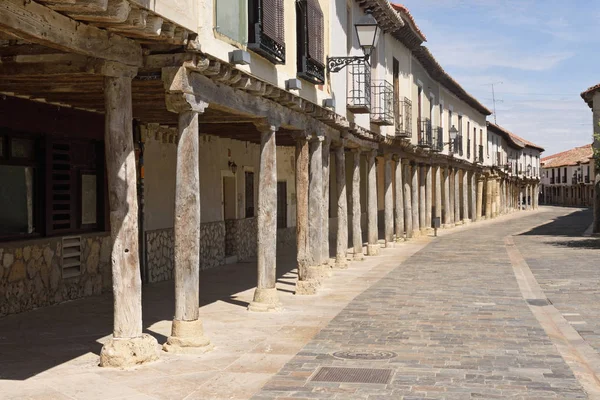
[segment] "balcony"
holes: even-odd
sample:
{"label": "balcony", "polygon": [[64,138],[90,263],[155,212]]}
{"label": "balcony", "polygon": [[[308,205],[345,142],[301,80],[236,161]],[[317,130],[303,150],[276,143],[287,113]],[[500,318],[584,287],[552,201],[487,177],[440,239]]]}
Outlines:
{"label": "balcony", "polygon": [[384,80],[373,80],[371,88],[371,123],[382,126],[382,125],[389,126],[394,125],[394,93],[392,84]]}
{"label": "balcony", "polygon": [[501,152],[497,152],[494,161],[494,165],[500,167],[502,164],[502,154]]}
{"label": "balcony", "polygon": [[444,145],[443,138],[444,136],[442,127],[434,127],[433,130],[433,139],[432,143],[431,150],[435,152],[439,152],[443,151]]}
{"label": "balcony", "polygon": [[357,114],[366,114],[371,112],[371,67],[367,62],[363,61],[364,62],[355,62],[348,66],[349,70],[348,79],[347,110]]}
{"label": "balcony", "polygon": [[405,97],[399,100],[399,102],[396,108],[395,125],[395,133],[397,137],[408,138],[412,138],[412,101]]}
{"label": "balcony", "polygon": [[424,119],[420,119],[418,124],[419,128],[418,143],[419,146],[425,148],[431,148],[433,140],[432,132],[432,128],[430,119],[426,118]]}
{"label": "balcony", "polygon": [[478,148],[478,157],[476,161],[477,162],[482,164],[484,160],[484,147],[483,145],[479,145]]}
{"label": "balcony", "polygon": [[572,185],[576,185],[578,184],[578,180],[577,177],[572,177]]}

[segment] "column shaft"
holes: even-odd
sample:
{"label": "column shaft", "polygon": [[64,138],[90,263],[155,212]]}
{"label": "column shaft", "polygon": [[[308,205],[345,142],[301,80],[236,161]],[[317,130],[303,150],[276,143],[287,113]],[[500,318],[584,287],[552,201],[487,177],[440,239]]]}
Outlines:
{"label": "column shaft", "polygon": [[360,150],[355,149],[352,151],[353,157],[352,193],[351,200],[352,198],[352,239],[354,250],[354,260],[363,260],[363,243],[362,239],[361,216],[360,187]]}
{"label": "column shaft", "polygon": [[311,255],[310,260],[312,267],[320,266],[324,263],[322,247],[323,245],[323,222],[324,216],[323,211],[323,172],[322,157],[323,153],[322,149],[323,137],[317,137],[311,141],[310,146],[309,189],[309,247]]}
{"label": "column shaft", "polygon": [[468,172],[464,169],[462,172],[462,208],[463,222],[468,224],[469,220],[469,205],[468,176]]}
{"label": "column shaft", "polygon": [[419,167],[416,165],[410,166],[411,176],[411,194],[412,212],[412,216],[413,236],[418,235],[420,230],[419,209],[419,184],[418,171]]}
{"label": "column shaft", "polygon": [[297,252],[298,276],[298,280],[302,281],[307,279],[307,269],[310,264],[309,247],[308,223],[309,207],[309,173],[308,169],[309,163],[309,143],[305,138],[297,139],[296,146],[296,163],[295,167],[296,189],[296,230]]}
{"label": "column shaft", "polygon": [[452,208],[450,192],[450,170],[448,166],[443,173],[443,177],[444,183],[443,181],[444,203],[444,223],[446,227],[450,227],[452,223]]}
{"label": "column shaft", "polygon": [[455,168],[454,173],[454,209],[455,223],[459,223],[461,220],[461,209],[460,186],[460,170]]}
{"label": "column shaft", "polygon": [[395,240],[398,241],[404,239],[405,227],[404,209],[403,180],[403,170],[402,163],[400,158],[395,158],[395,183],[394,187],[395,191],[395,212],[394,216],[395,222]]}
{"label": "column shaft", "polygon": [[442,216],[442,187],[441,172],[441,168],[438,164],[434,167],[435,187],[435,212],[434,217],[439,218],[440,225],[443,223],[441,218]]}
{"label": "column shaft", "polygon": [[432,227],[433,188],[433,184],[432,179],[433,179],[432,168],[430,165],[426,165],[425,168],[426,173],[425,174],[425,226],[428,229]]}
{"label": "column shaft", "polygon": [[492,206],[493,184],[493,180],[489,175],[486,179],[486,194],[485,211],[485,215],[488,220],[492,218]]}
{"label": "column shaft", "polygon": [[385,242],[386,247],[393,247],[394,222],[394,213],[392,175],[392,155],[387,153],[384,157],[384,220]]}
{"label": "column shaft", "polygon": [[403,172],[404,180],[403,184],[404,198],[403,196],[404,214],[405,226],[406,238],[412,238],[414,235],[412,204],[412,198],[411,200],[412,190],[411,186],[412,180],[411,166],[409,164],[401,165]]}
{"label": "column shaft", "polygon": [[425,230],[427,228],[426,221],[426,216],[427,212],[426,207],[426,179],[427,181],[426,173],[427,175],[426,166],[422,165],[418,167],[419,171],[418,183],[419,187],[419,203],[418,201],[419,207],[419,225],[421,230]]}
{"label": "column shaft", "polygon": [[368,232],[368,239],[367,254],[371,256],[377,255],[379,251],[378,238],[378,224],[377,217],[378,213],[377,198],[377,183],[376,160],[376,151],[372,150],[369,154],[368,161],[368,181],[367,202],[368,214],[367,212]]}
{"label": "column shaft", "polygon": [[337,199],[337,230],[336,261],[336,266],[340,268],[347,266],[346,257],[348,242],[348,214],[347,205],[346,182],[345,155],[345,150],[343,145],[335,149],[336,171]]}
{"label": "column shaft", "polygon": [[322,158],[323,168],[323,193],[322,191],[323,199],[323,239],[322,248],[323,256],[322,254],[323,263],[327,264],[329,262],[330,254],[329,231],[329,220],[330,198],[330,140],[325,140],[323,144],[323,154]]}

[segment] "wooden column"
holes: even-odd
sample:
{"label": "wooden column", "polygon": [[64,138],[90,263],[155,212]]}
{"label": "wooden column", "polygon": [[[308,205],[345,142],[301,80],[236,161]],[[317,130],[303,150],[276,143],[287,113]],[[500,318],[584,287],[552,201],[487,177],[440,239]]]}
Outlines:
{"label": "wooden column", "polygon": [[345,156],[345,149],[343,144],[335,149],[337,198],[337,238],[336,253],[336,268],[346,268],[347,266],[348,229],[348,215],[347,204],[346,181]]}
{"label": "wooden column", "polygon": [[384,157],[384,217],[385,247],[393,247],[394,221],[394,213],[392,175],[392,154],[385,154]]}
{"label": "wooden column", "polygon": [[444,223],[446,228],[452,227],[453,223],[453,209],[452,198],[450,188],[451,188],[450,181],[451,171],[450,167],[447,167],[444,172],[443,176],[444,182]]}
{"label": "wooden column", "polygon": [[468,178],[468,171],[463,169],[462,178],[462,207],[463,223],[470,223],[469,214],[469,194],[468,185],[469,187]]}
{"label": "wooden column", "polygon": [[163,347],[164,351],[177,352],[202,352],[210,349],[210,340],[204,336],[202,323],[199,317],[199,275],[200,253],[200,199],[198,117],[208,105],[191,95],[171,94],[165,98],[168,110],[179,114],[177,147],[174,234],[174,256],[175,310],[171,335]]}
{"label": "wooden column", "polygon": [[460,184],[460,170],[457,168],[455,168],[454,173],[454,208],[455,224],[461,223],[461,207]]}
{"label": "wooden column", "polygon": [[352,205],[352,240],[354,251],[353,260],[364,260],[361,221],[360,183],[360,162],[361,158],[360,153],[360,149],[352,149],[353,160],[352,183],[352,191],[351,195]]}
{"label": "wooden column", "polygon": [[423,231],[427,228],[426,221],[426,172],[426,168],[422,163],[418,168],[418,184],[419,192],[418,196],[419,202],[419,226],[421,231]]}
{"label": "wooden column", "polygon": [[395,233],[395,238],[396,242],[404,240],[405,226],[404,210],[403,179],[403,168],[401,159],[397,156],[394,157],[395,165],[395,183],[394,187],[395,195],[395,207],[394,211]]}
{"label": "wooden column", "polygon": [[368,155],[368,179],[367,202],[367,224],[368,234],[367,255],[372,256],[379,254],[378,233],[378,223],[377,219],[378,215],[377,197],[377,193],[376,150],[371,150]]}
{"label": "wooden column", "polygon": [[469,174],[470,176],[470,217],[473,222],[478,219],[477,208],[477,181],[476,174],[474,171]]}
{"label": "wooden column", "polygon": [[323,197],[323,234],[322,251],[323,253],[322,258],[324,264],[328,264],[330,257],[329,227],[330,192],[330,149],[331,141],[328,137],[323,143],[323,154],[322,158],[323,170],[323,189],[322,193]]}
{"label": "wooden column", "polygon": [[476,220],[479,221],[482,219],[483,213],[483,196],[484,178],[483,176],[479,176],[477,180],[477,194],[476,215]]}
{"label": "wooden column", "polygon": [[276,287],[276,262],[277,228],[277,179],[276,156],[276,133],[278,126],[268,123],[257,124],[261,139],[258,194],[257,221],[257,269],[258,275],[257,286],[253,299],[248,308],[251,311],[263,312],[280,310],[281,306]]}
{"label": "wooden column", "polygon": [[432,226],[433,199],[433,179],[432,168],[430,165],[426,165],[425,168],[425,228],[429,230]]}
{"label": "wooden column", "polygon": [[435,213],[434,217],[439,218],[440,224],[442,224],[442,218],[441,220],[442,212],[442,190],[441,171],[441,167],[438,165],[434,166],[435,186]]}
{"label": "wooden column", "polygon": [[322,146],[324,138],[321,136],[316,136],[311,140],[310,147],[310,162],[309,193],[309,245],[311,256],[311,267],[321,266],[324,262],[322,248],[323,244],[323,217],[323,177],[322,154],[323,156]]}
{"label": "wooden column", "polygon": [[[133,142],[131,81],[135,71],[131,74],[113,77],[105,77],[104,85],[105,101],[105,149],[109,196],[111,235],[113,246],[111,256],[114,307],[113,336],[102,348],[99,365],[106,367],[126,367],[158,359],[156,339],[142,333],[142,317],[141,284],[138,243],[138,213],[135,156]],[[134,354],[130,351],[131,347],[139,350]]]}
{"label": "wooden column", "polygon": [[306,137],[297,138],[296,144],[295,161],[296,211],[296,230],[297,252],[298,278],[296,285],[296,293],[303,291],[302,287],[309,278],[308,273],[308,269],[310,265],[308,225],[309,205],[309,144]]}
{"label": "wooden column", "polygon": [[487,220],[491,219],[492,217],[492,208],[493,182],[493,178],[492,178],[488,176],[486,179],[486,196],[485,215]]}
{"label": "wooden column", "polygon": [[408,163],[402,166],[403,174],[403,195],[404,193],[403,202],[404,210],[405,230],[407,239],[414,237],[414,230],[412,218],[413,213],[412,210],[412,202],[411,197],[412,191],[411,187],[412,177],[411,171],[411,167]]}
{"label": "wooden column", "polygon": [[420,229],[419,206],[419,167],[415,164],[411,164],[411,192],[412,214],[412,218],[413,236],[416,236],[420,234]]}

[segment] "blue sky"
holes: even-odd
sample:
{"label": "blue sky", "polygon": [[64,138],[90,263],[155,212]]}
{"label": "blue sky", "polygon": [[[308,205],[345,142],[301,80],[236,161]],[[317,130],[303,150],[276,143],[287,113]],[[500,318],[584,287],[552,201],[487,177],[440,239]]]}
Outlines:
{"label": "blue sky", "polygon": [[406,0],[402,2],[410,11],[427,38],[427,46],[447,72],[488,108],[492,109],[491,83],[503,82],[495,86],[496,98],[503,101],[496,104],[497,122],[515,133],[544,147],[547,155],[592,142],[592,113],[579,94],[590,86],[600,83],[600,0]]}

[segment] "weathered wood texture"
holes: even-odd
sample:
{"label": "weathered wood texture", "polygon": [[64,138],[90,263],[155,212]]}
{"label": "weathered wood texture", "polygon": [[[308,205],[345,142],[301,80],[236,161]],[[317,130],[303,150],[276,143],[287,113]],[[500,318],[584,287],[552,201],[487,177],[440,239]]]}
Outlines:
{"label": "weathered wood texture", "polygon": [[277,233],[277,179],[276,156],[276,136],[277,126],[269,125],[265,125],[257,127],[261,133],[261,148],[260,153],[257,222],[258,227],[257,244],[257,253],[258,289],[274,289],[276,284],[276,255]]}
{"label": "weathered wood texture", "polygon": [[438,164],[432,168],[434,168],[434,177],[435,199],[435,212],[434,217],[439,218],[440,225],[442,222],[442,187],[441,168]]}
{"label": "weathered wood texture", "polygon": [[112,34],[104,30],[95,27],[80,23],[34,1],[25,2],[21,0],[3,0],[0,4],[0,30],[8,32],[30,42],[69,52],[120,62],[126,65],[137,66],[142,66],[142,50],[139,44],[129,39]]}
{"label": "weathered wood texture", "polygon": [[117,78],[105,77],[106,110],[105,121],[105,130],[106,161],[109,196],[111,233],[113,241],[113,247],[111,256],[114,304],[114,327],[113,334],[115,338],[130,338],[142,336],[141,282],[138,245],[138,214],[135,159],[133,143],[131,94],[131,79],[126,77]]}
{"label": "weathered wood texture", "polygon": [[384,157],[384,227],[386,248],[387,247],[391,246],[393,242],[394,226],[394,214],[392,174],[392,155],[387,153]]}
{"label": "weathered wood texture", "polygon": [[324,263],[327,263],[330,257],[329,225],[330,195],[330,157],[331,141],[328,137],[323,143],[323,153],[322,157],[323,173],[323,190],[322,194],[323,198],[323,230],[322,243],[321,247],[323,252],[322,257]]}
{"label": "weathered wood texture", "polygon": [[486,182],[486,193],[485,200],[486,198],[485,207],[485,215],[488,220],[492,218],[492,199],[493,189],[492,187],[493,183],[493,179],[489,177],[487,177]]}
{"label": "weathered wood texture", "polygon": [[309,142],[304,138],[299,138],[296,143],[296,169],[295,173],[296,181],[296,228],[297,250],[298,280],[307,280],[307,269],[310,264],[309,247],[308,223],[309,201]]}
{"label": "weathered wood texture", "polygon": [[443,173],[444,209],[444,224],[449,226],[453,223],[452,218],[452,210],[450,184],[450,179],[451,171],[449,167],[446,167]]}
{"label": "weathered wood texture", "polygon": [[412,217],[413,235],[418,233],[420,229],[420,220],[419,187],[419,169],[418,165],[414,165],[410,167],[411,171],[411,187]]}
{"label": "weathered wood texture", "polygon": [[425,185],[425,191],[426,189],[425,198],[425,228],[431,228],[432,226],[433,188],[433,184],[432,167],[428,164],[425,168],[425,177],[426,178]]}
{"label": "weathered wood texture", "polygon": [[454,211],[455,223],[461,222],[461,205],[460,182],[460,170],[455,168],[454,173]]}
{"label": "weathered wood texture", "polygon": [[462,211],[463,221],[469,221],[469,190],[468,171],[464,170],[462,172]]}
{"label": "weathered wood texture", "polygon": [[367,222],[368,244],[373,246],[378,244],[378,225],[377,216],[378,212],[377,201],[377,186],[376,155],[376,151],[370,151],[368,154],[368,171],[367,182],[368,186],[367,197]]}
{"label": "weathered wood texture", "polygon": [[363,247],[361,223],[360,183],[360,162],[361,158],[359,149],[352,149],[353,160],[352,181],[351,205],[352,203],[352,241],[354,249],[354,259],[360,259],[363,255]]}
{"label": "weathered wood texture", "polygon": [[345,150],[343,146],[340,146],[335,149],[336,171],[337,205],[337,220],[336,265],[341,266],[346,264],[346,257],[348,242],[348,215],[347,202],[346,179],[345,156]]}
{"label": "weathered wood texture", "polygon": [[475,172],[469,172],[470,180],[470,213],[472,221],[477,221],[477,180]]}
{"label": "weathered wood texture", "polygon": [[404,182],[404,199],[403,197],[404,205],[404,210],[406,238],[412,238],[414,235],[413,214],[412,207],[412,190],[411,186],[412,181],[411,166],[407,164],[403,166]]}
{"label": "weathered wood texture", "polygon": [[323,149],[323,137],[317,137],[312,139],[310,146],[310,169],[309,192],[309,230],[310,260],[311,266],[319,266],[324,263],[322,247],[323,241],[323,217],[323,166],[322,161]]}
{"label": "weathered wood texture", "polygon": [[403,175],[402,164],[401,159],[397,157],[395,160],[395,176],[394,189],[395,193],[394,200],[395,201],[394,214],[395,229],[394,232],[396,241],[400,240],[404,238],[405,230],[404,205],[403,184]]}
{"label": "weathered wood texture", "polygon": [[427,169],[426,165],[422,165],[418,167],[419,173],[418,181],[419,195],[419,226],[421,230],[427,228],[426,219],[427,211],[428,211],[426,207],[427,203],[426,197]]}

